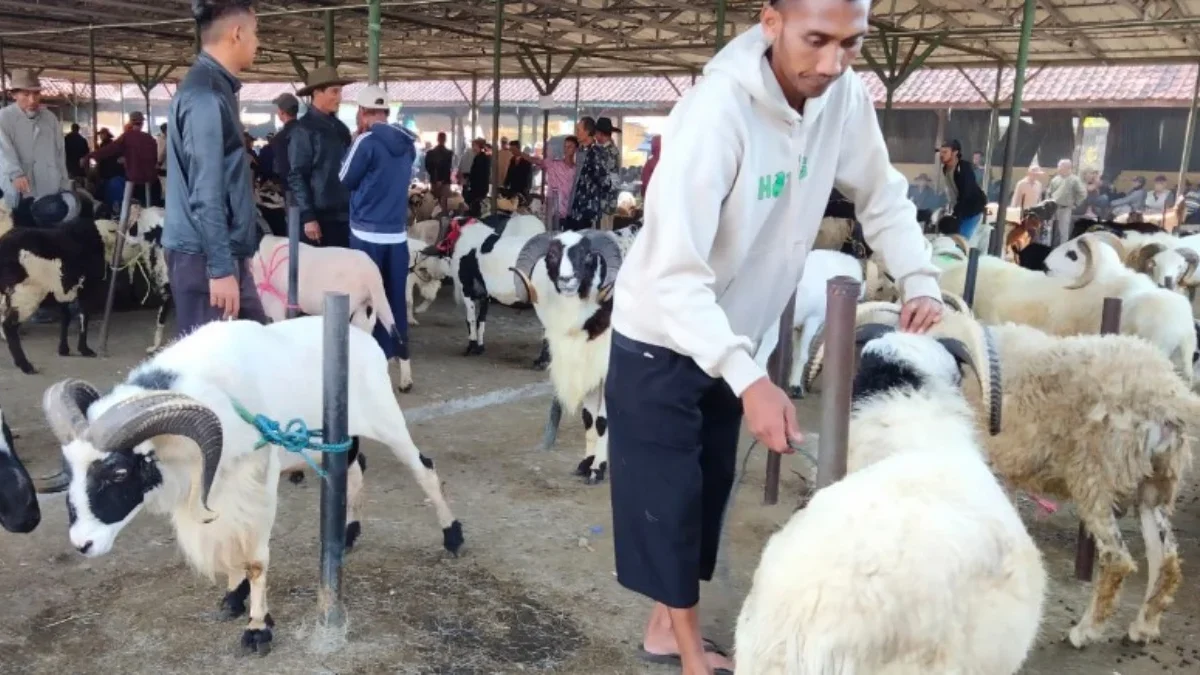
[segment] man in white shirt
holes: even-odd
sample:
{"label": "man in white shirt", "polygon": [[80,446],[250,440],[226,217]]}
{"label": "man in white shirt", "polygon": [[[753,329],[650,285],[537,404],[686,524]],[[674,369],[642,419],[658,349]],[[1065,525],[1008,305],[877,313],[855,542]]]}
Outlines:
{"label": "man in white shirt", "polygon": [[617,276],[614,297],[612,349],[606,387],[607,419],[597,421],[598,432],[610,434],[611,485],[617,577],[620,584],[655,601],[640,653],[646,661],[679,663],[686,674],[732,673],[733,663],[717,647],[702,640],[698,615],[699,581],[712,578],[724,508],[731,488],[741,421],[770,451],[785,453],[801,438],[793,403],[756,362],[752,354],[795,290],[834,186],[855,203],[866,241],[881,257],[903,293],[902,329],[922,333],[940,319],[942,309],[937,276],[902,174],[892,168],[869,92],[857,74],[847,72],[868,31],[868,0],[768,0],[759,25],[730,42],[705,68],[704,78],[675,105],[663,134],[661,158],[646,196],[645,225]]}

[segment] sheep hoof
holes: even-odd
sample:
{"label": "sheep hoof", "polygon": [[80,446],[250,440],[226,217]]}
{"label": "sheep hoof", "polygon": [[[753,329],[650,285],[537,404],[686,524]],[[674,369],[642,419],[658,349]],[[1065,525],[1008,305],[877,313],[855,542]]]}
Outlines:
{"label": "sheep hoof", "polygon": [[591,469],[595,459],[593,455],[584,458],[578,465],[574,473],[578,476],[587,477],[591,476]]}
{"label": "sheep hoof", "polygon": [[247,609],[246,604],[249,595],[250,587],[249,580],[243,579],[237,588],[226,593],[219,607],[218,619],[221,621],[228,621],[244,615]]}
{"label": "sheep hoof", "polygon": [[1123,637],[1122,644],[1128,646],[1144,646],[1149,644],[1158,638],[1160,633],[1156,627],[1152,627],[1139,620],[1132,623],[1130,627],[1127,635]]}
{"label": "sheep hoof", "polygon": [[1101,637],[1093,630],[1086,629],[1081,625],[1077,625],[1071,629],[1067,636],[1067,640],[1071,645],[1077,649],[1081,649],[1090,643]]}
{"label": "sheep hoof", "polygon": [[357,540],[361,534],[361,523],[358,521],[354,521],[347,524],[345,530],[345,539],[344,548],[346,553],[349,553],[353,548]]}
{"label": "sheep hoof", "polygon": [[241,645],[243,654],[248,655],[252,653],[256,654],[262,658],[270,654],[273,637],[273,621],[269,613],[265,619],[266,628],[261,629],[246,629],[243,633],[241,640]]}
{"label": "sheep hoof", "polygon": [[586,484],[591,485],[597,485],[604,482],[607,468],[607,462],[601,462],[598,467],[592,470],[586,480]]}
{"label": "sheep hoof", "polygon": [[411,326],[415,326],[420,325],[418,321],[415,318],[412,317],[408,318],[408,324]]}
{"label": "sheep hoof", "polygon": [[291,483],[295,485],[298,485],[304,482],[305,478],[304,470],[298,470],[290,473],[288,478]]}
{"label": "sheep hoof", "polygon": [[455,557],[458,557],[460,549],[465,541],[460,521],[454,520],[450,526],[443,529],[443,544],[445,549]]}
{"label": "sheep hoof", "polygon": [[63,357],[70,356],[70,348],[64,345],[60,345],[58,349],[58,355]]}
{"label": "sheep hoof", "polygon": [[400,393],[408,393],[412,391],[413,387],[412,382],[407,384],[402,384],[397,387],[397,391]]}
{"label": "sheep hoof", "polygon": [[464,354],[465,356],[480,355],[484,354],[485,346],[475,341],[470,341]]}
{"label": "sheep hoof", "polygon": [[87,347],[82,347],[78,350],[81,356],[89,358],[93,358],[97,356],[96,352]]}
{"label": "sheep hoof", "polygon": [[802,388],[798,386],[790,386],[788,389],[788,393],[789,397],[795,400],[799,400],[804,398],[804,393]]}
{"label": "sheep hoof", "polygon": [[16,365],[23,373],[28,375],[37,374],[38,370],[29,362],[25,361],[26,362],[17,363]]}
{"label": "sheep hoof", "polygon": [[550,358],[539,358],[533,362],[532,366],[534,370],[543,371],[547,369],[550,364]]}

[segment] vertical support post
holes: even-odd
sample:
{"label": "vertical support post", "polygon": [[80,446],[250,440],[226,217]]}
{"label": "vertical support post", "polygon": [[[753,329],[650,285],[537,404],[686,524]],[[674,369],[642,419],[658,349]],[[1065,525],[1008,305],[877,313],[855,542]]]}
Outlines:
{"label": "vertical support post", "polygon": [[92,138],[91,151],[97,150],[99,125],[98,114],[97,89],[97,82],[95,48],[95,35],[94,28],[89,27],[88,34],[89,66],[91,107],[91,126]]}
{"label": "vertical support post", "polygon": [[368,15],[368,61],[369,83],[376,86],[380,80],[380,65],[381,9],[380,0],[370,0]]}
{"label": "vertical support post", "polygon": [[144,66],[144,79],[140,86],[144,94],[145,104],[146,130],[149,131],[153,129],[153,123],[151,101],[151,90],[153,86],[149,70],[149,65],[147,62]]}
{"label": "vertical support post", "polygon": [[288,282],[286,318],[290,319],[299,316],[298,297],[299,248],[301,227],[299,207],[294,204],[292,199],[289,195],[287,202],[288,248]]}
{"label": "vertical support post", "polygon": [[[1087,531],[1083,523],[1079,524],[1077,536],[1075,566],[1075,577],[1081,581],[1091,581],[1093,577],[1096,548],[1095,540]],[[1104,299],[1101,326],[1101,335],[1108,335],[1120,333],[1122,303],[1121,298],[1107,297]]]}
{"label": "vertical support post", "polygon": [[[985,145],[984,168],[984,183],[981,187],[986,195],[992,179],[991,172],[992,159],[995,144],[998,140],[998,113],[1000,102],[1000,89],[1002,80],[1003,64],[998,63],[996,71],[996,81],[993,99],[991,103],[988,127],[988,134]],[[999,204],[997,222],[1002,224],[1005,220],[1004,213],[1006,213],[1004,204]]]}
{"label": "vertical support post", "polygon": [[574,109],[574,124],[578,125],[580,117],[580,100],[581,78],[580,74],[577,72],[575,80]]}
{"label": "vertical support post", "polygon": [[891,129],[891,112],[893,108],[895,87],[885,81],[885,106],[883,111],[882,128],[885,136],[885,140],[891,137],[890,131]]}
{"label": "vertical support post", "polygon": [[[345,612],[342,600],[342,576],[345,545],[345,522],[347,503],[347,452],[327,452],[322,454],[322,469],[328,476],[321,482],[321,521],[320,530],[321,546],[320,583],[318,591],[318,606],[323,626],[342,627],[345,622]],[[348,440],[348,385],[349,297],[346,293],[326,293],[323,314],[324,333],[323,352],[323,443],[338,444]]]}
{"label": "vertical support post", "polygon": [[493,156],[491,160],[492,178],[490,205],[493,214],[497,210],[498,192],[500,184],[499,143],[501,104],[501,81],[502,37],[504,13],[504,0],[496,0],[496,10],[494,34],[493,90],[492,136]]}
{"label": "vertical support post", "polygon": [[969,253],[968,264],[965,277],[962,298],[968,307],[973,307],[979,263],[981,252],[978,248],[972,248]]}
{"label": "vertical support post", "polygon": [[117,235],[109,268],[110,279],[105,303],[100,340],[100,353],[108,357],[108,339],[110,331],[110,321],[115,298],[116,283],[123,255],[123,251],[129,225],[129,214],[134,188],[133,181],[126,180],[125,184],[119,219],[117,225]]}
{"label": "vertical support post", "polygon": [[196,55],[199,55],[202,50],[202,39],[201,32],[198,22],[194,26],[194,51]]}
{"label": "vertical support post", "polygon": [[[546,107],[543,111],[542,140],[542,153],[543,159],[549,159],[548,150],[548,127],[550,116],[550,109]],[[547,209],[546,196],[546,172],[544,168],[541,172],[541,188],[540,190],[543,207],[543,215],[549,223],[551,212]],[[548,74],[552,73],[552,58],[551,53],[547,53],[546,58],[546,68],[545,72]],[[553,95],[555,91],[551,90],[547,95]]]}
{"label": "vertical support post", "polygon": [[716,0],[716,47],[715,51],[719,52],[723,47],[725,43],[726,11],[726,0]]}
{"label": "vertical support post", "polygon": [[468,147],[476,137],[478,122],[478,73],[472,73],[471,105],[470,114],[470,130],[467,140]]}
{"label": "vertical support post", "polygon": [[0,38],[0,107],[8,105],[8,90],[7,83],[8,79],[3,40]]}
{"label": "vertical support post", "polygon": [[860,282],[846,276],[837,276],[827,282],[827,306],[825,322],[825,364],[822,383],[821,410],[821,431],[819,442],[816,489],[821,489],[841,479],[847,472],[848,433],[855,357],[856,306],[860,290]]}
{"label": "vertical support post", "polygon": [[[783,390],[787,391],[793,366],[793,347],[796,294],[792,295],[781,315],[776,348],[768,361],[767,371],[772,382]],[[765,505],[777,505],[781,468],[781,455],[769,451],[767,458],[766,475],[763,500]]]}
{"label": "vertical support post", "polygon": [[1024,0],[1022,26],[1015,72],[1005,152],[998,201],[998,222],[992,233],[989,245],[989,253],[994,256],[1001,257],[1004,237],[1005,206],[1008,202],[1008,196],[1017,146],[1017,138],[1020,125],[1025,77],[1032,32],[1035,20],[1037,0]]}
{"label": "vertical support post", "polygon": [[1188,116],[1180,168],[1177,185],[1176,198],[1177,202],[1183,198],[1184,192],[1184,187],[1194,141],[1194,133],[1198,103],[1200,103],[1200,63],[1198,63],[1192,98]]}
{"label": "vertical support post", "polygon": [[324,55],[325,65],[332,66],[336,65],[335,60],[335,51],[334,47],[335,33],[334,14],[333,10],[326,10],[324,17]]}

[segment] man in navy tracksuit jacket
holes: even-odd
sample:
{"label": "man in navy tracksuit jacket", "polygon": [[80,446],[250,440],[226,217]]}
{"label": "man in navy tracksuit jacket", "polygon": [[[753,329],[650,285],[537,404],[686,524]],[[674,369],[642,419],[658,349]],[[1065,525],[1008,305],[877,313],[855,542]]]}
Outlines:
{"label": "man in navy tracksuit jacket", "polygon": [[[387,93],[378,86],[367,86],[357,95],[359,132],[342,162],[339,178],[350,193],[350,246],[368,254],[380,269],[388,301],[394,313],[400,335],[399,345],[379,326],[375,327],[374,336],[389,359],[399,359],[403,370],[409,359],[407,333],[406,284],[410,258],[406,232],[408,195],[415,155],[415,135],[405,129],[387,124],[389,114]],[[407,388],[402,380],[401,389]]]}

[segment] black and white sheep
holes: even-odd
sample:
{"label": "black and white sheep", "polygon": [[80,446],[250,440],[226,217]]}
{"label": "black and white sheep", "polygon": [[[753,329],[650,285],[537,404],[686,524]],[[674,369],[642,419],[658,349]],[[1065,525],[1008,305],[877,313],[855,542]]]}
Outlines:
{"label": "black and white sheep", "polygon": [[1,409],[0,412],[0,526],[12,533],[30,533],[39,525],[41,516],[35,486],[16,452],[13,435]]}
{"label": "black and white sheep", "polygon": [[37,372],[24,353],[18,330],[19,325],[33,314],[48,296],[60,305],[62,313],[59,354],[66,357],[70,353],[67,337],[71,319],[70,303],[78,300],[80,328],[77,350],[82,356],[94,357],[96,353],[88,347],[87,338],[90,315],[102,310],[106,287],[104,282],[106,266],[104,242],[95,224],[90,200],[77,197],[72,193],[64,193],[63,198],[70,206],[69,214],[62,224],[46,227],[23,227],[19,225],[0,237],[0,326],[15,365],[27,375]]}
{"label": "black and white sheep", "polygon": [[[77,550],[90,558],[109,553],[119,532],[143,509],[170,516],[179,545],[190,566],[212,580],[220,572],[229,580],[222,608],[229,618],[243,614],[248,597],[250,622],[242,636],[242,646],[262,654],[270,649],[273,621],[267,609],[266,590],[270,535],[275,521],[279,473],[304,465],[303,457],[276,447],[256,451],[260,432],[237,412],[234,398],[251,414],[261,414],[282,424],[297,418],[314,429],[322,423],[322,317],[304,317],[265,326],[252,321],[214,322],[199,328],[132,370],[125,382],[103,396],[91,384],[72,378],[48,388],[43,400],[44,413],[61,446],[72,477],[67,492],[70,540]],[[462,528],[446,503],[432,460],[417,450],[392,390],[385,355],[370,333],[349,326],[349,435],[371,438],[387,446],[411,471],[432,505],[443,533],[443,546],[453,553],[463,544]],[[348,468],[347,547],[358,537],[364,459],[359,453]]]}
{"label": "black and white sheep", "polygon": [[[544,328],[550,355],[549,373],[557,401],[570,413],[581,411],[585,434],[585,456],[577,468],[577,474],[586,477],[590,485],[603,481],[608,467],[608,443],[604,385],[608,367],[611,338],[612,289],[623,258],[619,242],[613,233],[595,230],[538,234],[521,248],[512,269],[517,278],[518,300],[532,304]],[[552,425],[557,426],[558,417],[552,414]]]}
{"label": "black and white sheep", "polygon": [[857,340],[864,345],[854,384],[848,443],[848,476],[820,491],[768,541],[736,624],[737,671],[765,675],[836,673],[912,675],[942,673],[1012,675],[1020,668],[1037,637],[1047,582],[1042,557],[1011,502],[989,469],[971,407],[960,389],[964,364],[990,374],[991,364],[974,360],[974,351],[961,341],[894,332],[893,326],[876,324],[860,327]]}

